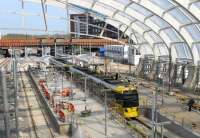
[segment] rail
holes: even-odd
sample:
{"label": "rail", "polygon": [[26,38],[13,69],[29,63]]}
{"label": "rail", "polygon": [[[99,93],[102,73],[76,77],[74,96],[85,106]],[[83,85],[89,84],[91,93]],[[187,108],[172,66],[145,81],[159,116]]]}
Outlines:
{"label": "rail", "polygon": [[[25,96],[26,102],[28,106],[28,110],[30,114],[31,121],[33,126],[34,133],[36,138],[39,138],[38,132],[36,131],[38,131],[37,124],[34,117],[33,113],[33,109],[32,108],[29,100],[27,91],[26,90],[27,86],[25,84],[25,80],[24,82],[23,75],[25,75],[28,79],[31,84],[33,82],[30,82],[30,80],[26,72],[22,72],[25,73],[26,74],[22,74],[22,73],[21,71],[20,74],[20,78],[22,83],[22,87],[25,94]],[[48,132],[52,138],[55,138],[55,136],[53,132],[52,128],[50,128],[49,122],[46,116],[44,110],[43,112],[42,106],[36,94],[37,93],[34,93],[35,89],[34,91],[34,88],[31,87],[31,90],[34,94],[40,110],[45,121],[46,125],[48,129]],[[30,89],[29,86],[28,88]]]}

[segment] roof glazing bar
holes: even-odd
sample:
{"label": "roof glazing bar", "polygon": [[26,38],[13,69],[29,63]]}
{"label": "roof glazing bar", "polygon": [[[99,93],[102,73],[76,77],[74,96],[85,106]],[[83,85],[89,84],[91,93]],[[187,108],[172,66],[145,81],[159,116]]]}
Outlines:
{"label": "roof glazing bar", "polygon": [[191,5],[195,3],[200,2],[200,0],[190,0],[189,4],[188,5],[188,9],[189,9]]}
{"label": "roof glazing bar", "polygon": [[46,14],[47,14],[45,10],[44,5],[45,5],[43,0],[41,0],[41,4],[42,8],[43,16],[45,24],[45,30],[47,31],[48,30],[47,23]]}
{"label": "roof glazing bar", "polygon": [[165,27],[158,30],[158,34],[160,34],[160,32],[168,29],[172,29],[172,27],[170,26],[166,27]]}
{"label": "roof glazing bar", "polygon": [[199,22],[193,22],[189,23],[182,25],[179,27],[179,31],[181,31],[182,28],[192,25],[199,24]]}
{"label": "roof glazing bar", "polygon": [[145,17],[144,20],[144,24],[146,21],[146,20],[154,16],[154,14],[152,14],[150,15]]}
{"label": "roof glazing bar", "polygon": [[129,3],[124,7],[123,11],[125,12],[128,7],[134,3],[133,1],[129,1],[131,2]]}
{"label": "roof glazing bar", "polygon": [[93,9],[93,8],[98,1],[99,0],[94,0],[94,2],[92,4],[91,9]]}
{"label": "roof glazing bar", "polygon": [[196,42],[192,42],[192,45],[200,44],[200,41],[194,41]]}
{"label": "roof glazing bar", "polygon": [[161,17],[165,17],[163,16],[170,11],[172,11],[172,10],[177,8],[181,6],[175,5],[177,6],[174,6],[166,10],[162,13]]}
{"label": "roof glazing bar", "polygon": [[130,28],[131,28],[131,25],[136,22],[138,21],[136,20],[135,20],[131,22],[129,26],[127,26],[127,27],[123,33],[121,34],[120,38],[122,38],[126,31]]}
{"label": "roof glazing bar", "polygon": [[151,29],[147,29],[149,30],[145,30],[143,33],[143,37],[145,34],[146,33],[147,33],[153,30]]}

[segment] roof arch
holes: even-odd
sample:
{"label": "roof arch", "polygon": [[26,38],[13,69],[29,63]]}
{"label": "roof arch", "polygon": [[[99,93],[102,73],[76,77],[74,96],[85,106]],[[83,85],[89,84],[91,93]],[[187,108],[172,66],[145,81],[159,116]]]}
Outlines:
{"label": "roof arch", "polygon": [[[134,29],[137,25],[137,24],[142,23],[138,26],[141,28],[145,26],[145,25],[151,29],[144,29],[142,37],[145,37],[151,44],[153,37],[148,36],[156,36],[150,31],[153,30],[156,34],[156,35],[163,39],[168,47],[175,47],[177,54],[178,58],[183,56],[188,59],[193,59],[195,64],[199,61],[200,53],[194,54],[193,48],[199,47],[199,42],[200,29],[199,20],[197,20],[199,15],[195,14],[189,7],[192,5],[196,5],[196,11],[199,11],[199,3],[195,1],[190,3],[189,1],[185,4],[179,0],[130,0],[83,0],[46,0],[51,3],[55,2],[65,4],[70,4],[79,6],[83,8],[90,9],[98,13],[100,13],[111,18],[120,20],[121,21],[126,21],[119,18],[122,18],[118,16],[122,13],[131,16],[140,22],[130,24],[129,26],[138,32],[142,32],[138,27],[138,29]],[[33,1],[40,1],[38,0],[30,0]]]}
{"label": "roof arch", "polygon": [[[129,16],[133,15],[139,20],[145,22],[145,20],[153,16],[154,16],[154,14],[147,10],[142,9],[140,5],[138,5],[133,2],[129,3],[126,0],[126,3],[127,5],[122,5],[124,4],[125,4],[125,0],[124,2],[123,0],[123,4],[121,2],[122,2],[121,0],[115,1],[111,0],[107,1],[99,0],[92,4],[92,6],[89,4],[86,3],[91,3],[92,0],[88,0],[83,2],[85,3],[81,6],[86,5],[87,5],[87,8],[90,8],[95,11],[101,11],[102,13],[103,14],[111,17],[114,18],[117,16],[121,9],[125,13],[131,15]],[[192,57],[191,50],[187,48],[188,51],[184,54],[179,54],[179,53],[176,55],[184,55],[188,57],[180,57],[183,58],[187,58],[192,59]],[[129,9],[133,10],[137,13],[135,14],[129,14],[132,12],[125,12]],[[135,9],[129,7],[134,4],[135,4],[134,7]],[[183,47],[185,47],[188,45],[184,44]],[[147,32],[150,30],[146,30],[143,32]],[[71,1],[69,0],[69,2],[73,2],[73,0]],[[184,43],[181,42],[179,45]],[[173,47],[177,47],[176,43],[175,46]],[[176,50],[178,53],[179,51],[180,50]],[[107,9],[105,10],[100,10],[102,9]],[[138,17],[134,15],[136,15],[138,14]],[[184,52],[186,51],[180,51],[180,52]],[[120,19],[119,16],[118,19]],[[140,18],[143,17],[143,19]],[[118,8],[113,8],[116,7]],[[117,3],[119,4],[116,4]]]}

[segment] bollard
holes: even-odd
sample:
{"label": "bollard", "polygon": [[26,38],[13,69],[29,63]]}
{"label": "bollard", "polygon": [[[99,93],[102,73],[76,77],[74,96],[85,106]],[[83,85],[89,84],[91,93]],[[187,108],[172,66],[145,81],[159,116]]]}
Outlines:
{"label": "bollard", "polygon": [[183,128],[184,126],[184,118],[182,118],[182,122],[181,123]]}
{"label": "bollard", "polygon": [[174,122],[176,117],[174,112],[173,116],[173,120]]}

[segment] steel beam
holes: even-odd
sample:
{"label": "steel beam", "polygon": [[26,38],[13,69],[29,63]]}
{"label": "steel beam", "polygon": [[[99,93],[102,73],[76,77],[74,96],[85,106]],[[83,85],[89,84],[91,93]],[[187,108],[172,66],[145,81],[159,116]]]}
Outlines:
{"label": "steel beam", "polygon": [[46,13],[44,5],[44,1],[42,0],[41,0],[41,4],[42,8],[43,16],[45,24],[45,29],[47,32],[48,29],[46,15]]}

